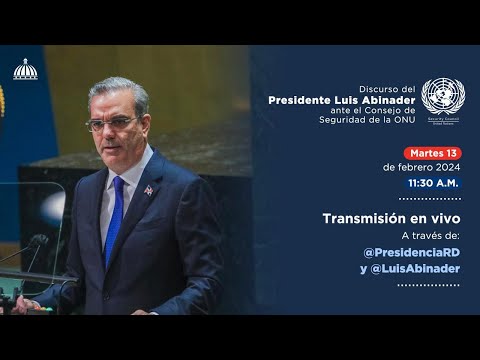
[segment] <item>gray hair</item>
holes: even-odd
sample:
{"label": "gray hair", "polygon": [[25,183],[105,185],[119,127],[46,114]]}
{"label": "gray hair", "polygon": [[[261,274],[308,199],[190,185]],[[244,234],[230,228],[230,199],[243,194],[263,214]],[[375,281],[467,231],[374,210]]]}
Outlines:
{"label": "gray hair", "polygon": [[149,97],[147,93],[142,86],[128,79],[120,77],[111,77],[97,83],[89,90],[88,99],[88,111],[90,111],[91,101],[93,97],[99,95],[125,89],[131,89],[133,93],[134,97],[135,107],[135,115],[138,117],[142,116],[148,112],[149,104],[148,106]]}

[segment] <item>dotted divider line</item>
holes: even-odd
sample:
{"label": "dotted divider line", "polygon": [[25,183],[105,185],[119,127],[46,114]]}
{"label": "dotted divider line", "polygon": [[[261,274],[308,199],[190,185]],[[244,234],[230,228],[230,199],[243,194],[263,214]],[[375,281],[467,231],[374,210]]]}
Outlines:
{"label": "dotted divider line", "polygon": [[432,284],[428,284],[416,283],[418,284],[412,283],[401,283],[397,284],[397,287],[460,287],[460,284],[445,284],[438,283]]}
{"label": "dotted divider line", "polygon": [[399,197],[398,200],[403,201],[461,201],[462,199],[461,197],[457,198],[448,198],[428,197],[424,197],[420,198],[414,197]]}

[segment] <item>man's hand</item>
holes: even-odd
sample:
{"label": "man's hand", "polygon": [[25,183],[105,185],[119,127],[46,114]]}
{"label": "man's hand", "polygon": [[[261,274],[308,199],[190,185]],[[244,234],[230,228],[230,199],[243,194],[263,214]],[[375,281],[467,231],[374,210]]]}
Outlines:
{"label": "man's hand", "polygon": [[26,315],[28,309],[32,309],[34,308],[34,304],[31,300],[27,299],[24,298],[22,294],[17,298],[16,305],[12,310],[12,314],[15,314]]}
{"label": "man's hand", "polygon": [[153,314],[146,312],[143,310],[139,309],[137,310],[130,315],[153,315]]}

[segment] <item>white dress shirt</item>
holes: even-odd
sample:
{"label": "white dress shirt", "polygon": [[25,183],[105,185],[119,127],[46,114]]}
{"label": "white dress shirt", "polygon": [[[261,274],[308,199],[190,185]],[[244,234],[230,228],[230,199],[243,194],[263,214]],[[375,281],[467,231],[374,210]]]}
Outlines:
{"label": "white dress shirt", "polygon": [[[124,181],[124,188],[123,195],[124,199],[123,216],[125,215],[143,172],[146,166],[153,154],[151,147],[147,144],[141,159],[136,165],[129,169],[120,176]],[[100,217],[100,225],[102,244],[102,249],[104,249],[107,234],[110,221],[113,213],[115,200],[115,189],[113,183],[113,179],[119,175],[109,169],[109,173],[103,195]]]}

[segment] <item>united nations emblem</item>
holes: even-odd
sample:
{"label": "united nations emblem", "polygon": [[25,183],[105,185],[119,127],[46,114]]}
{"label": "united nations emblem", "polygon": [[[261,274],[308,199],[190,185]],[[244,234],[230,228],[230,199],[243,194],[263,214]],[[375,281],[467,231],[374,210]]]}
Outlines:
{"label": "united nations emblem", "polygon": [[0,118],[3,118],[5,114],[5,99],[2,87],[1,88],[1,84],[0,87]]}
{"label": "united nations emblem", "polygon": [[463,85],[460,81],[447,78],[440,78],[427,81],[423,86],[421,95],[424,106],[433,114],[440,114],[444,112],[448,115],[456,113],[462,106],[465,100],[465,90]]}

